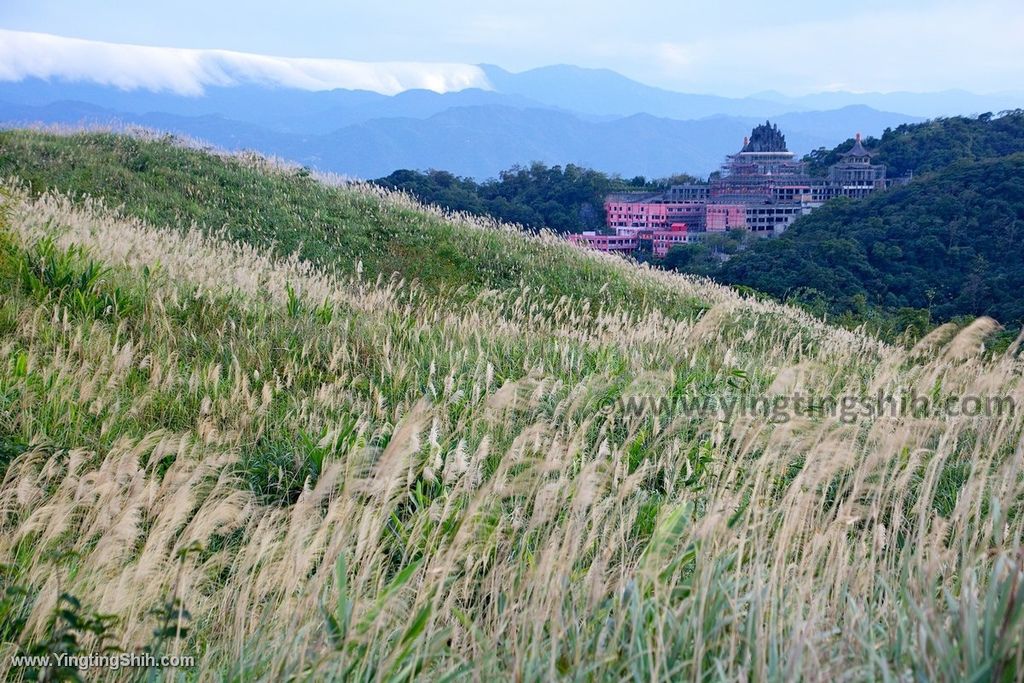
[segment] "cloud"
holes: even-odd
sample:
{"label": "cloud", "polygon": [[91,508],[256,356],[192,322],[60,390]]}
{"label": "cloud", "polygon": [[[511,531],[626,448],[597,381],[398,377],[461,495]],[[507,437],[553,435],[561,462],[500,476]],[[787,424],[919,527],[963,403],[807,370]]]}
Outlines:
{"label": "cloud", "polygon": [[475,65],[454,63],[366,62],[332,59],[288,58],[229,51],[154,47],[110,43],[69,38],[54,35],[0,29],[0,81],[16,81],[31,77],[91,82],[131,90],[169,91],[184,95],[202,95],[206,86],[225,86],[249,83],[282,86],[308,90],[352,89],[365,90],[391,95],[410,89],[426,89],[441,93],[471,88],[491,88],[483,71]]}
{"label": "cloud", "polygon": [[659,62],[668,70],[673,70],[689,68],[695,61],[695,56],[692,47],[678,43],[664,42],[656,46],[655,53]]}

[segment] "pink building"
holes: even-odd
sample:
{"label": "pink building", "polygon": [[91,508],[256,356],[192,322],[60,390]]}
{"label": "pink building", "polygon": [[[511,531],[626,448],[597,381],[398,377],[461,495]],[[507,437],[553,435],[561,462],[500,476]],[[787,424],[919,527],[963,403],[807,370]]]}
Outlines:
{"label": "pink building", "polygon": [[605,202],[606,226],[618,234],[632,234],[641,231],[670,230],[673,223],[685,223],[692,226],[703,225],[706,198],[693,198],[688,196],[666,197],[666,193],[630,194],[609,195]]}
{"label": "pink building", "polygon": [[634,235],[599,235],[594,232],[583,232],[585,233],[567,235],[567,240],[576,246],[594,249],[605,252],[631,252],[636,250],[638,246],[638,238]]}
{"label": "pink building", "polygon": [[681,201],[668,203],[666,206],[670,226],[675,223],[684,223],[695,231],[700,231],[704,227],[706,201],[702,200],[700,201]]}
{"label": "pink building", "polygon": [[612,193],[605,198],[607,228],[621,236],[636,236],[645,249],[654,232],[667,231],[674,223],[686,223],[692,241],[705,232],[723,232],[735,229],[744,229],[760,235],[776,235],[785,231],[793,221],[834,197],[862,197],[892,185],[895,181],[886,178],[886,166],[872,163],[873,152],[865,148],[858,133],[851,149],[829,168],[827,176],[812,176],[808,171],[808,165],[787,149],[785,137],[775,124],[766,123],[755,127],[739,152],[728,156],[719,174],[713,174],[706,183],[695,182],[673,185],[666,190],[657,192],[641,191]]}
{"label": "pink building", "polygon": [[734,204],[707,204],[706,209],[706,231],[711,232],[722,232],[737,228],[745,228],[747,224],[746,219],[746,208],[744,204],[738,203]]}
{"label": "pink building", "polygon": [[686,224],[680,223],[673,223],[668,231],[654,231],[652,235],[652,251],[654,256],[663,258],[674,245],[688,243],[690,239]]}
{"label": "pink building", "polygon": [[668,207],[665,203],[652,203],[632,201],[624,201],[618,198],[610,198],[605,202],[606,218],[607,226],[621,233],[626,233],[638,230],[663,230],[669,228]]}

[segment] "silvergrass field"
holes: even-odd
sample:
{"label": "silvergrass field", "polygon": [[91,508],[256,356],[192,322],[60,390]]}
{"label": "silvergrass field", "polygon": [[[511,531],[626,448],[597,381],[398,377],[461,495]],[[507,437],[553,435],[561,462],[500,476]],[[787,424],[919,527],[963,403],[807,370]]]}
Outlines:
{"label": "silvergrass field", "polygon": [[[1024,361],[1021,337],[1004,351],[985,346],[999,324],[984,317],[962,327],[946,324],[915,344],[895,345],[714,284],[575,249],[555,238],[420,206],[410,199],[254,157],[216,155],[172,141],[107,134],[63,135],[8,130],[0,135],[4,225],[0,238],[0,579],[0,675],[13,680],[54,673],[11,668],[10,654],[68,647],[196,656],[194,669],[102,672],[103,678],[173,680],[675,680],[1010,681],[1024,678],[1024,471]],[[629,397],[873,396],[879,393],[1012,398],[1018,410],[980,416],[793,414],[629,409]]]}

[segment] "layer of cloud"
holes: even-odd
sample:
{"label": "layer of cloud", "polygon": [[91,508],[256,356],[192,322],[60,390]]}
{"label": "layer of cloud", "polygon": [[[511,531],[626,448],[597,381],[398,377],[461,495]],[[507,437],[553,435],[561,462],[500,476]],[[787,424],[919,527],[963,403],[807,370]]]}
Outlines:
{"label": "layer of cloud", "polygon": [[491,88],[483,71],[475,65],[450,63],[384,62],[363,62],[334,59],[287,58],[221,50],[182,49],[119,44],[69,38],[41,33],[0,30],[0,81],[16,81],[31,77],[90,82],[122,88],[173,92],[184,95],[201,95],[207,86],[224,86],[249,83],[283,86],[307,90],[356,89],[390,95],[411,89],[426,89],[441,93],[471,88]]}

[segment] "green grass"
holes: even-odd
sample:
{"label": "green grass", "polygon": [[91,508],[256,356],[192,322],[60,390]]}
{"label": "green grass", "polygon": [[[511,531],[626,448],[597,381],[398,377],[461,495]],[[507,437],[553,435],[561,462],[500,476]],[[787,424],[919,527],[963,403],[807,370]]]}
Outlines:
{"label": "green grass", "polygon": [[517,249],[509,249],[507,241],[401,204],[326,186],[302,169],[268,172],[266,165],[214,155],[157,140],[146,140],[105,133],[62,135],[8,129],[0,132],[0,177],[16,176],[36,195],[54,190],[75,197],[102,198],[107,205],[158,226],[187,227],[193,223],[208,231],[272,250],[282,256],[297,254],[303,259],[351,275],[360,262],[368,280],[398,273],[446,296],[455,303],[484,289],[514,289],[525,283],[545,290],[553,297],[570,295],[613,307],[626,301],[637,308],[656,307],[673,317],[690,317],[705,306],[668,288],[628,281],[621,272],[598,262],[576,259],[569,250],[552,250],[535,241],[523,240]]}
{"label": "green grass", "polygon": [[[306,175],[126,137],[6,132],[0,156],[27,190],[0,205],[14,210],[0,236],[0,579],[3,652],[82,651],[105,644],[197,655],[200,669],[169,674],[187,680],[796,680],[1018,680],[1022,669],[1024,490],[1019,461],[1024,415],[938,419],[921,414],[846,423],[835,415],[719,415],[678,409],[626,410],[630,398],[721,399],[803,392],[820,398],[872,394],[877,386],[945,396],[983,392],[1020,396],[1021,361],[1012,341],[1003,353],[978,353],[987,324],[966,329],[924,354],[887,346],[864,334],[834,329],[796,310],[508,231],[447,220],[397,199],[317,185]],[[87,202],[82,192],[96,193],[157,225],[133,224]],[[11,671],[5,657],[0,677],[69,676],[74,672]],[[74,202],[45,194],[54,188],[76,193]],[[205,239],[188,230],[202,220]]]}

